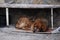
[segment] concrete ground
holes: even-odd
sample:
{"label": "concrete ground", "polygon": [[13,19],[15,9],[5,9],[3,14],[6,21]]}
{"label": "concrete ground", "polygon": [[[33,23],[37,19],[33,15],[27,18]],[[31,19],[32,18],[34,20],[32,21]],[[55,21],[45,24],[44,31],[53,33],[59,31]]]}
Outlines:
{"label": "concrete ground", "polygon": [[0,40],[60,40],[60,34],[42,34],[30,33],[32,32],[29,33],[25,31],[21,30],[18,30],[13,27],[8,27],[10,28],[7,27],[3,27],[5,28],[0,28]]}

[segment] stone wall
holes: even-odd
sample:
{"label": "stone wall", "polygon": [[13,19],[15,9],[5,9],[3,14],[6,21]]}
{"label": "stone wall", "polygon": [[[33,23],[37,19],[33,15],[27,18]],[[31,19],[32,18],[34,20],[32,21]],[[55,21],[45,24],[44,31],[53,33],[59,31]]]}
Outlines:
{"label": "stone wall", "polygon": [[0,3],[4,3],[4,0],[0,0]]}
{"label": "stone wall", "polygon": [[24,4],[60,4],[60,0],[0,0],[0,3],[9,3],[14,4],[12,3]]}
{"label": "stone wall", "polygon": [[6,3],[14,3],[25,4],[60,4],[60,1],[58,0],[5,0]]}

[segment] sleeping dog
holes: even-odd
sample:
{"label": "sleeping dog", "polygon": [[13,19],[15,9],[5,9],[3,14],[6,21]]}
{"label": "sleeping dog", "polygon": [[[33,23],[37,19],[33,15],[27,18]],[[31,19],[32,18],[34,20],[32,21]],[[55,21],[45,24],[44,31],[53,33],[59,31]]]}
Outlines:
{"label": "sleeping dog", "polygon": [[30,29],[31,25],[31,22],[28,17],[24,16],[22,17],[20,17],[16,24],[16,28],[21,29],[27,30]]}
{"label": "sleeping dog", "polygon": [[48,28],[47,27],[47,19],[46,21],[43,19],[39,19],[39,18],[35,20],[31,27],[31,30],[34,32],[46,32]]}
{"label": "sleeping dog", "polygon": [[33,32],[46,32],[47,30],[48,21],[47,20],[43,18],[44,19],[37,18],[36,21],[35,19],[33,23],[29,18],[30,17],[22,16],[24,17],[20,17],[16,24],[16,28],[21,29],[27,30],[31,30]]}

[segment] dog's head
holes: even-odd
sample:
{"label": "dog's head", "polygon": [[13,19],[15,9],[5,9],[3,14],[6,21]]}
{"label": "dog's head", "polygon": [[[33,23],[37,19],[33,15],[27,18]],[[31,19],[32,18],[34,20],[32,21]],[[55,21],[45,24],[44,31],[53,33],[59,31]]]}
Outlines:
{"label": "dog's head", "polygon": [[33,31],[36,32],[45,32],[47,29],[47,24],[46,26],[45,22],[40,19],[36,19],[33,26]]}

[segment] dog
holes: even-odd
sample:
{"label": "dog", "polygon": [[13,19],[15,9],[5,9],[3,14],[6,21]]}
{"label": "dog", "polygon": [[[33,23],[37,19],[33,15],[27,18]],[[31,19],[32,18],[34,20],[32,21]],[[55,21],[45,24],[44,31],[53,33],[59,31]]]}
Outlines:
{"label": "dog", "polygon": [[31,27],[31,22],[28,17],[24,16],[22,17],[20,17],[16,24],[16,28],[20,29],[29,30]]}
{"label": "dog", "polygon": [[46,32],[47,30],[48,21],[46,19],[42,18],[38,18],[36,19],[32,22],[29,18],[30,17],[23,16],[21,17],[20,17],[16,24],[16,28],[26,30],[31,30],[33,32]]}
{"label": "dog", "polygon": [[31,27],[31,30],[34,32],[46,32],[47,30],[47,25],[43,20],[38,18],[38,19],[35,20]]}

